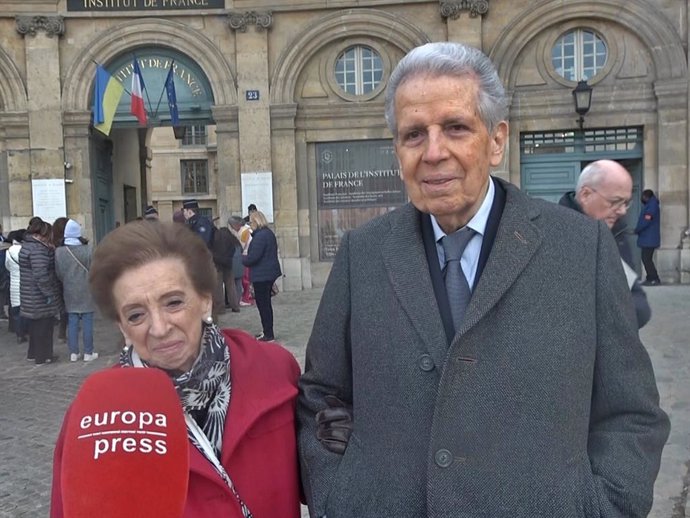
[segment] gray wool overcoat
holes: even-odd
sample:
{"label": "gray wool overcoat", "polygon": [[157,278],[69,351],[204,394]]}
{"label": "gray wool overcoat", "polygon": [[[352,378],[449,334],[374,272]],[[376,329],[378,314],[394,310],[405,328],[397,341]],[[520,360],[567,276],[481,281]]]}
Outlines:
{"label": "gray wool overcoat", "polygon": [[[417,210],[409,204],[345,235],[323,294],[308,347],[298,406],[300,456],[304,488],[312,516],[399,518],[511,518],[644,517],[649,511],[663,446],[669,432],[669,421],[661,409],[650,359],[638,336],[635,314],[615,243],[606,225],[550,203],[530,198],[513,186],[500,182],[506,192],[506,201],[490,255],[472,296],[464,323],[448,346],[432,284]],[[354,429],[344,456],[328,452],[316,439],[314,413],[326,407],[323,396],[330,393],[353,405]]]}

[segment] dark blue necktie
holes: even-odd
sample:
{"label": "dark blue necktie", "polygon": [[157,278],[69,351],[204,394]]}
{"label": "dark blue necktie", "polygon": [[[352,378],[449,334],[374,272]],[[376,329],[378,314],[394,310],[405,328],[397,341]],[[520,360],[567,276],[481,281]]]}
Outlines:
{"label": "dark blue necktie", "polygon": [[461,258],[467,245],[476,232],[471,229],[466,227],[448,235],[444,236],[441,241],[445,255],[444,278],[454,326],[456,333],[463,321],[466,309],[469,303],[471,295],[471,291],[468,283],[461,266]]}

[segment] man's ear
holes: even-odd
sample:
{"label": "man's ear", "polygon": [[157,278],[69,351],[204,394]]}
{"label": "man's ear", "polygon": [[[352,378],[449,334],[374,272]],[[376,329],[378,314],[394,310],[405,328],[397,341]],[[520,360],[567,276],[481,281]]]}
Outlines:
{"label": "man's ear", "polygon": [[505,121],[501,121],[494,129],[493,133],[491,136],[491,147],[490,164],[493,168],[499,166],[502,162],[509,133],[508,123]]}

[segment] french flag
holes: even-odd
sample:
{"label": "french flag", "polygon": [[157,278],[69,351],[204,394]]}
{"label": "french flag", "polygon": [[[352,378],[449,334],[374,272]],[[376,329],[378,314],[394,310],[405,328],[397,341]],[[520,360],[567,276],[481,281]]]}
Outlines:
{"label": "french flag", "polygon": [[146,108],[145,110],[143,95],[145,88],[142,75],[138,61],[134,58],[134,67],[132,76],[131,95],[131,112],[138,120],[141,125],[145,126],[147,123]]}

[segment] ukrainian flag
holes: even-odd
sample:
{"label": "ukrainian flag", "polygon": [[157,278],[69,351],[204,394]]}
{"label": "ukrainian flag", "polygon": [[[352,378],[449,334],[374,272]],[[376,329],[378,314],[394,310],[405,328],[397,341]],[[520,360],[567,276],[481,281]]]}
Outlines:
{"label": "ukrainian flag", "polygon": [[110,132],[115,113],[121,97],[124,91],[123,85],[109,74],[102,65],[97,64],[94,92],[93,117],[94,127],[107,136]]}

